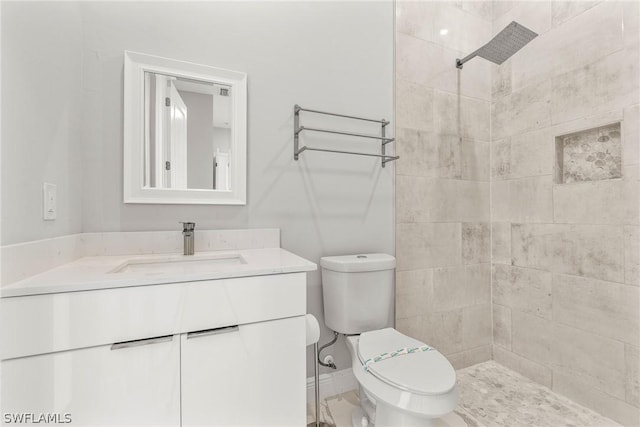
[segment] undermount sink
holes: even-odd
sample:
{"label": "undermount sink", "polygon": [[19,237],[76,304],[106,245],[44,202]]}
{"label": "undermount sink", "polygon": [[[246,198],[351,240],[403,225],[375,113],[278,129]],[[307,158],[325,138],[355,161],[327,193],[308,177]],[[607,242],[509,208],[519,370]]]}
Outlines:
{"label": "undermount sink", "polygon": [[137,259],[131,259],[122,264],[109,273],[147,273],[151,274],[155,273],[174,274],[194,274],[216,271],[229,266],[247,264],[242,256],[238,254],[229,254],[225,255],[203,256],[169,256],[153,258]]}

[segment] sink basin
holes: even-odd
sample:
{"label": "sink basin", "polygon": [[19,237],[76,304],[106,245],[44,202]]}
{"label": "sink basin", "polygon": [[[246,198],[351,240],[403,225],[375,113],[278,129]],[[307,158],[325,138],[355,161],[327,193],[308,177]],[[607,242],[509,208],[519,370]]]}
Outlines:
{"label": "sink basin", "polygon": [[238,254],[228,254],[226,255],[204,256],[171,256],[141,259],[135,259],[129,260],[114,269],[109,273],[131,273],[164,274],[193,274],[217,271],[229,266],[236,265],[247,264],[242,256]]}

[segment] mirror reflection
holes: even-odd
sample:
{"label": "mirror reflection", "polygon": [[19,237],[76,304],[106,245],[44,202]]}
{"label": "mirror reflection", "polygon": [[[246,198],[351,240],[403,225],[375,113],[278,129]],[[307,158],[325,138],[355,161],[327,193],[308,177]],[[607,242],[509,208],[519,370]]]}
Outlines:
{"label": "mirror reflection", "polygon": [[232,86],[206,81],[202,81],[145,71],[144,75],[145,121],[144,184],[145,188],[196,189],[212,189],[226,191],[230,190],[230,170],[232,131]]}

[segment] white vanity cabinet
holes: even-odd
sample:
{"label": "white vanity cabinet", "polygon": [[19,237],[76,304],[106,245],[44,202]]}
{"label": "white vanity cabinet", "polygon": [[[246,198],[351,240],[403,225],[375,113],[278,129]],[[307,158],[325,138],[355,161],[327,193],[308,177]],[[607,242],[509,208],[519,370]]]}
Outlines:
{"label": "white vanity cabinet", "polygon": [[304,316],[249,324],[181,335],[182,426],[289,426],[304,425],[306,416],[305,407],[306,398],[305,387],[305,339],[298,331],[305,328]]}
{"label": "white vanity cabinet", "polygon": [[[75,426],[180,426],[180,407],[179,403],[180,387],[180,356],[179,335],[161,338],[72,350],[7,360],[2,362],[2,405],[3,422],[7,423],[7,412],[16,416],[23,414],[33,414],[37,417],[52,414],[62,421],[67,415]],[[33,422],[24,424],[42,425],[42,423]]]}
{"label": "white vanity cabinet", "polygon": [[306,273],[295,273],[232,278],[0,298],[1,413],[70,414],[73,425],[134,426],[163,426],[304,425],[306,420],[306,363],[305,350]]}

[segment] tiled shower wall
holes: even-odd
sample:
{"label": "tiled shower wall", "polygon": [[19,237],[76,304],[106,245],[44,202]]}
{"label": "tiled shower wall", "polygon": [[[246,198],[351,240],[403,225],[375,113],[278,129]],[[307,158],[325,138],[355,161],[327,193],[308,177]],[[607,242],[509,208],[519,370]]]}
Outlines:
{"label": "tiled shower wall", "polygon": [[397,1],[396,6],[396,148],[400,158],[396,163],[396,241],[397,267],[396,327],[401,331],[433,345],[446,355],[457,368],[491,359],[491,290],[489,184],[491,69],[487,61],[470,61],[460,74],[455,67],[455,59],[478,48],[478,41],[491,38],[491,2],[413,2]]}
{"label": "tiled shower wall", "polygon": [[[493,236],[493,357],[499,362],[627,426],[640,424],[638,375],[640,334],[639,239],[639,98],[639,2],[507,2],[501,1],[493,3],[493,34],[515,19],[541,35],[501,66],[492,66],[491,214]],[[622,178],[558,184],[555,178],[555,137],[621,121]]]}
{"label": "tiled shower wall", "polygon": [[[638,178],[640,137],[638,2],[560,2],[556,1],[408,2],[399,0],[396,5],[396,130],[398,161],[396,167],[396,328],[437,347],[459,368],[491,358],[547,386],[626,425],[639,425],[640,266]],[[622,179],[555,184],[555,137],[607,125],[621,121]],[[541,35],[500,67],[476,57],[458,73],[453,62],[481,46],[514,19]]]}

